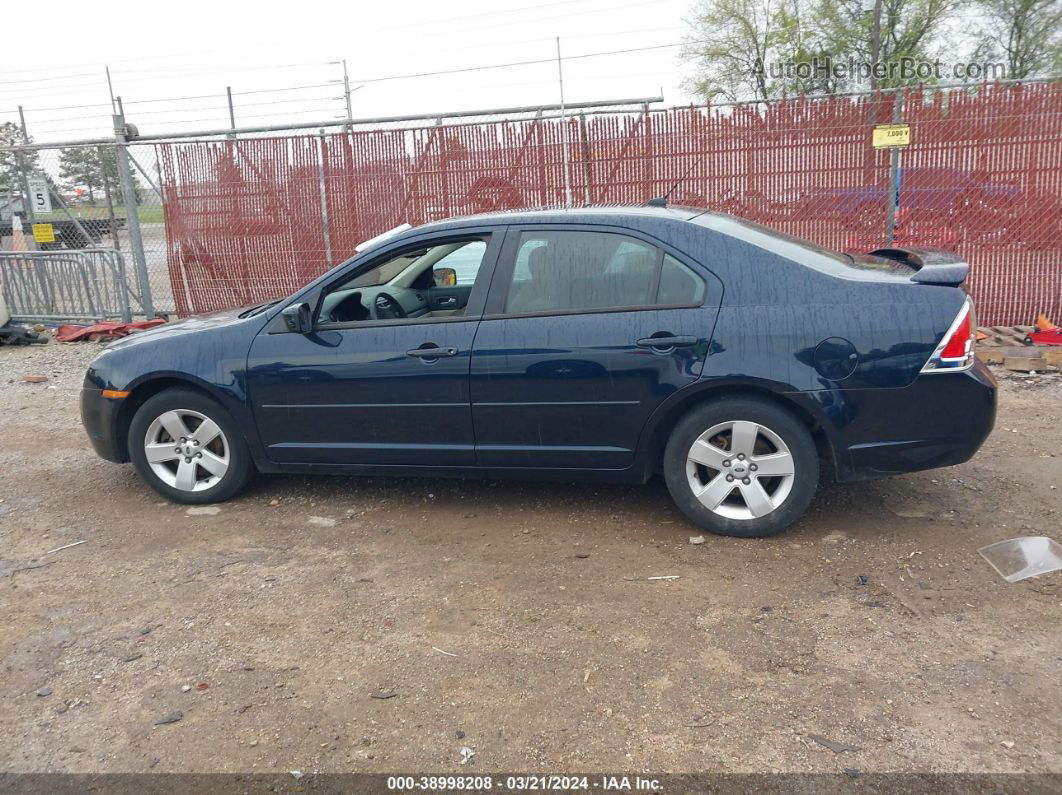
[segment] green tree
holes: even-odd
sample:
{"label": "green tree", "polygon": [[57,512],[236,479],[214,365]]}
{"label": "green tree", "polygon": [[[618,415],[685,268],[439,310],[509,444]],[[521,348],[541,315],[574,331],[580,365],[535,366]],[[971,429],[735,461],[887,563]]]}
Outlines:
{"label": "green tree", "polygon": [[69,188],[84,187],[88,190],[90,204],[95,204],[95,193],[104,187],[104,173],[105,165],[102,161],[101,153],[94,147],[67,147],[60,150],[59,157],[59,177],[65,187]]}
{"label": "green tree", "polygon": [[[824,94],[869,88],[869,74],[858,72],[838,75],[825,69],[827,61],[847,66],[849,61],[869,64],[873,58],[873,10],[866,0],[696,0],[683,56],[694,62],[696,71],[686,86],[706,100],[721,95],[731,99],[770,99],[789,94]],[[901,63],[901,59],[933,60],[946,25],[962,0],[882,0],[879,64]],[[925,79],[916,77],[906,80],[896,71],[878,82],[884,88]],[[817,62],[823,69],[789,70],[786,65],[804,64],[813,68]]]}
{"label": "green tree", "polygon": [[800,38],[799,15],[794,4],[800,0],[697,0],[688,23],[691,29],[684,46],[683,57],[696,63],[696,74],[687,81],[687,88],[707,101],[720,97],[732,100],[749,98],[765,100],[777,94],[785,88],[771,79],[766,68],[771,62],[788,59],[795,55]]}
{"label": "green tree", "polygon": [[[898,66],[905,59],[916,61],[934,61],[943,46],[942,38],[948,22],[953,20],[962,0],[882,0],[878,62],[887,69]],[[857,62],[870,64],[874,56],[872,45],[873,12],[862,0],[816,0],[811,23],[817,32],[820,50],[830,53],[837,62],[852,56]],[[895,69],[878,80],[881,88],[932,81],[918,76],[904,77]],[[867,78],[857,73],[838,81],[835,87],[839,90],[858,90],[869,86]]]}
{"label": "green tree", "polygon": [[[10,147],[21,146],[24,142],[20,127],[11,121],[0,124],[0,190],[11,190],[20,194],[21,187],[18,164],[18,156],[13,152],[4,150]],[[28,174],[38,167],[38,154],[32,150],[28,150],[22,153],[22,163]]]}
{"label": "green tree", "polygon": [[975,57],[1002,60],[1007,66],[1006,78],[1016,79],[1054,74],[1062,69],[1062,3],[1057,0],[975,0],[974,7],[982,13],[982,21],[979,31],[980,42]]}
{"label": "green tree", "polygon": [[[90,204],[95,205],[97,192],[110,188],[114,202],[119,203],[124,202],[124,193],[117,168],[116,153],[114,146],[99,146],[97,147],[67,147],[60,150],[59,163],[59,177],[68,189],[83,187],[88,191]],[[134,173],[133,183],[136,203],[140,204],[142,197],[142,188]]]}

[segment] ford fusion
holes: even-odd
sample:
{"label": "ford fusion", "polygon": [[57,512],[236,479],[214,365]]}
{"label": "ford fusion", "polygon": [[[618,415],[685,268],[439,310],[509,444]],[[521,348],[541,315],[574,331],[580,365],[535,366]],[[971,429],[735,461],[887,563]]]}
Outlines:
{"label": "ford fusion", "polygon": [[256,472],[583,479],[641,483],[661,473],[677,506],[693,523],[713,533],[754,538],[779,532],[806,512],[823,472],[836,481],[849,481],[958,464],[973,456],[993,427],[997,391],[992,376],[973,355],[973,306],[963,287],[969,267],[951,254],[927,249],[882,249],[862,257],[836,253],[734,217],[685,208],[654,206],[508,212],[441,221],[383,236],[287,299],[248,309],[185,319],[111,343],[88,369],[81,398],[82,419],[97,454],[112,462],[131,462],[145,483],[176,503],[211,503],[233,497]]}

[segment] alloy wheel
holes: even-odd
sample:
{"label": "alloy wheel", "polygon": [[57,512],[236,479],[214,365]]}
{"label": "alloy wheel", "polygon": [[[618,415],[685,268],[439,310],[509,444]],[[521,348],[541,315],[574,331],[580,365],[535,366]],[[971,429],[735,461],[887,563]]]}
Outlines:
{"label": "alloy wheel", "polygon": [[697,500],[714,513],[729,519],[748,520],[765,516],[779,508],[792,491],[795,475],[794,458],[789,448],[777,433],[762,424],[745,420],[720,423],[709,428],[694,441],[687,455],[686,473],[690,488]]}
{"label": "alloy wheel", "polygon": [[230,448],[227,438],[216,422],[204,414],[190,409],[177,409],[164,412],[149,425],[144,440],[145,457],[153,473],[166,485],[182,491],[202,491],[217,485],[227,472],[230,464]]}

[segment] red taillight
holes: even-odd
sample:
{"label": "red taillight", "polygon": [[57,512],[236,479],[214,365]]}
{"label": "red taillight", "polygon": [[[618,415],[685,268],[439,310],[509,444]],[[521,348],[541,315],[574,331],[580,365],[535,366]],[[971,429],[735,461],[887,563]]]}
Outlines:
{"label": "red taillight", "polygon": [[940,353],[940,358],[946,361],[960,361],[965,360],[972,346],[972,334],[970,313],[968,304],[964,306],[961,320],[949,338],[945,339],[943,348]]}
{"label": "red taillight", "polygon": [[952,324],[922,369],[922,373],[933,372],[945,372],[968,368],[973,365],[974,353],[974,325],[972,305],[968,297]]}

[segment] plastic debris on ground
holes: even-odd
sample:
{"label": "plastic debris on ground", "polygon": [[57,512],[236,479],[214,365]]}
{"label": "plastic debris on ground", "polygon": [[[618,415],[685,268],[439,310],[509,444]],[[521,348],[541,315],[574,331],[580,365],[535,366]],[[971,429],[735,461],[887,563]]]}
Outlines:
{"label": "plastic debris on ground", "polygon": [[166,323],[166,319],[160,318],[150,320],[130,323],[116,322],[103,322],[87,326],[76,324],[65,324],[58,327],[56,335],[56,339],[61,342],[94,341],[127,336],[133,332],[151,328]]}
{"label": "plastic debris on ground", "polygon": [[1030,536],[1010,539],[979,548],[978,552],[1006,582],[1012,583],[1062,569],[1062,547],[1052,539],[1044,536]]}

